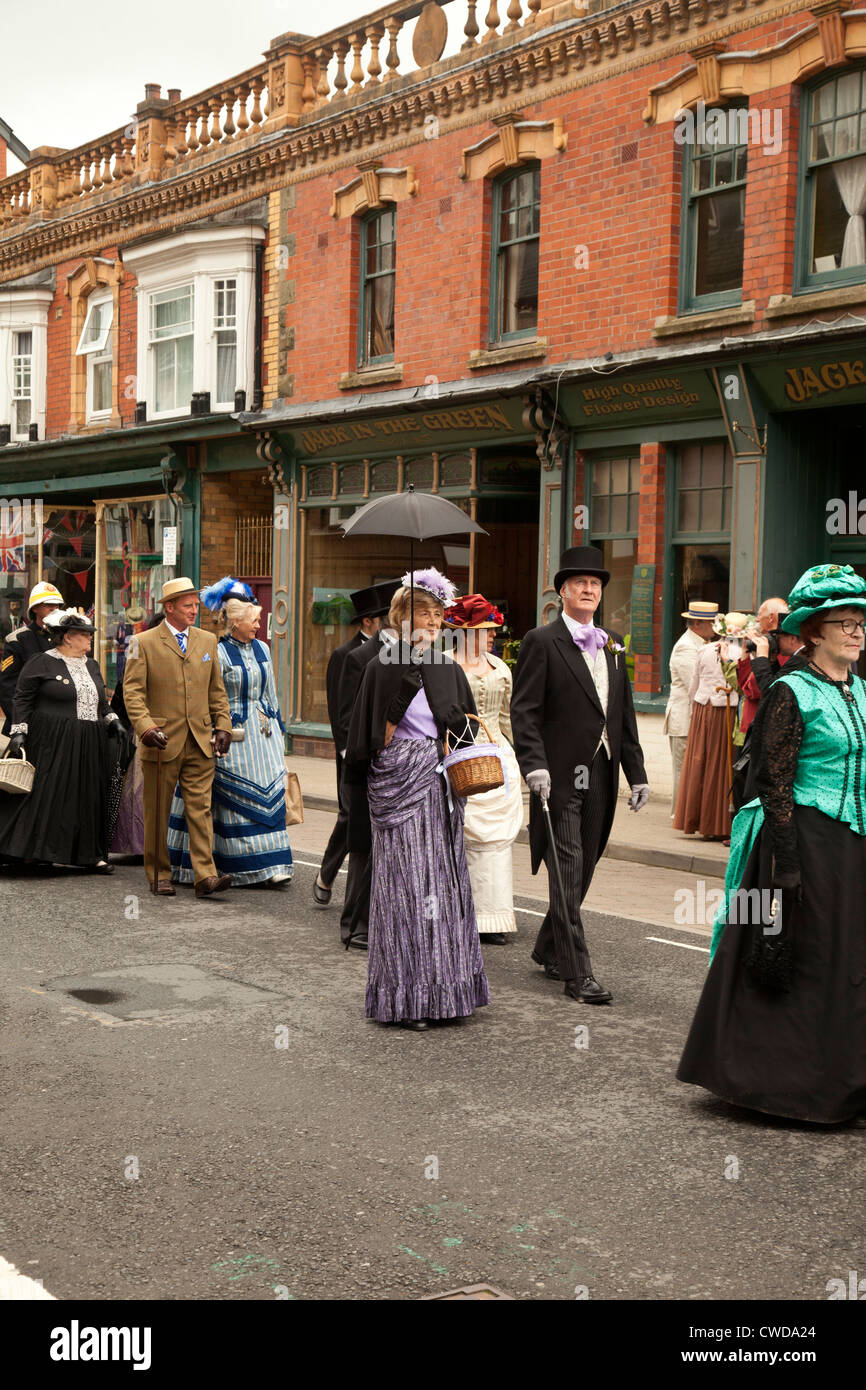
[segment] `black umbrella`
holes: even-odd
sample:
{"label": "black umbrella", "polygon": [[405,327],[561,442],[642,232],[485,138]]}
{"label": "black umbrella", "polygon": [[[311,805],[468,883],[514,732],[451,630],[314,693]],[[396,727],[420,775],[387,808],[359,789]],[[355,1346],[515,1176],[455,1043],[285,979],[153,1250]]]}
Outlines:
{"label": "black umbrella", "polygon": [[[352,534],[392,535],[409,538],[410,574],[414,569],[414,542],[441,536],[472,533],[487,534],[482,527],[452,502],[435,494],[417,493],[410,483],[405,492],[384,495],[367,503],[341,524],[345,536]],[[414,589],[410,596],[410,632],[414,632]]]}

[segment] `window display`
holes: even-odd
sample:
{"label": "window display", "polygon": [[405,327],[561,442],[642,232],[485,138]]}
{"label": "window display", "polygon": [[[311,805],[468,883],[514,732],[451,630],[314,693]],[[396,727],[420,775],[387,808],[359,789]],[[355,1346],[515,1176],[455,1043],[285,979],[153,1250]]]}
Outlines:
{"label": "window display", "polygon": [[130,636],[146,629],[153,618],[161,612],[159,601],[164,583],[178,574],[178,564],[163,565],[163,528],[178,526],[174,505],[167,497],[116,500],[97,502],[98,567],[99,574],[97,620],[100,664],[106,684],[111,689],[122,675]]}

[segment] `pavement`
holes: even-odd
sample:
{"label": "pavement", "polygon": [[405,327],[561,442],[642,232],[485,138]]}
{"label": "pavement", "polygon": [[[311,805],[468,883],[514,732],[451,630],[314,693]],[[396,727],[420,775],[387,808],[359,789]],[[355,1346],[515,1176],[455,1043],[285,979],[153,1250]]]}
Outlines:
{"label": "pavement", "polygon": [[284,892],[234,888],[219,901],[149,896],[141,867],[121,865],[113,877],[0,875],[4,952],[0,1006],[5,1121],[0,1132],[0,1272],[11,1267],[57,1299],[412,1300],[467,1284],[488,1283],[522,1300],[825,1299],[828,1280],[864,1267],[857,1221],[862,1134],[854,1128],[819,1129],[739,1111],[675,1080],[674,1073],[707,967],[707,925],[655,925],[617,907],[650,874],[686,874],[637,862],[605,861],[629,882],[586,917],[596,973],[615,995],[612,1007],[590,1008],[570,1000],[531,963],[528,953],[544,907],[542,881],[518,877],[518,939],[484,949],[492,1002],[466,1022],[415,1034],[364,1019],[365,956],[338,947],[339,889],[329,910],[312,905],[312,883],[333,816],[310,805],[304,825],[292,828],[296,876]]}

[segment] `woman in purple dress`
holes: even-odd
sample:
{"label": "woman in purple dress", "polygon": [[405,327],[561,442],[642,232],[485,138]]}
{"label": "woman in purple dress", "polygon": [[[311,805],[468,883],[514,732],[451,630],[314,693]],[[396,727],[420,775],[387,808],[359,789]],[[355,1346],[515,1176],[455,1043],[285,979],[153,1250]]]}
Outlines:
{"label": "woman in purple dress", "polygon": [[[368,663],[352,714],[344,773],[349,783],[366,782],[372,832],[372,863],[366,1015],[382,1023],[397,1023],[421,1032],[431,1023],[464,1018],[489,1000],[465,855],[463,831],[464,801],[452,793],[441,768],[445,731],[459,738],[467,733],[466,714],[476,710],[464,671],[436,645],[446,605],[454,600],[454,586],[433,568],[405,576],[393,599],[387,624],[403,637],[383,645],[378,659]],[[415,631],[410,634],[408,621],[413,598]]]}

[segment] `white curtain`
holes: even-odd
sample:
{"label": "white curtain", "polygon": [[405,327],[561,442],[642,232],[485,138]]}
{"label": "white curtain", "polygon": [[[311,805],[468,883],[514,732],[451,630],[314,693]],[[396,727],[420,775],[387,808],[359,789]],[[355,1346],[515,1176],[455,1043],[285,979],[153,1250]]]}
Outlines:
{"label": "white curtain", "polygon": [[866,264],[866,225],[863,218],[866,213],[866,156],[833,164],[833,170],[837,186],[849,219],[846,227],[841,258],[841,269]]}

